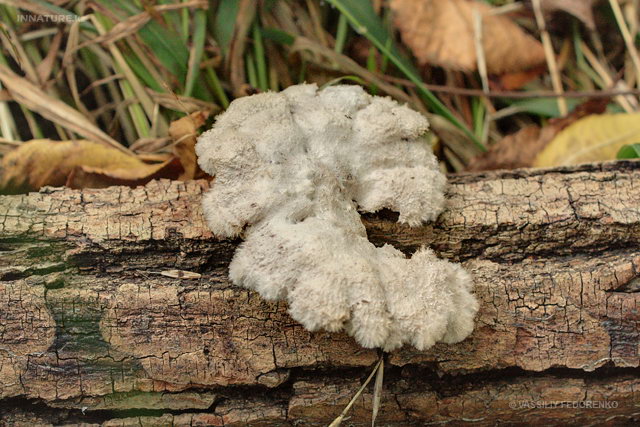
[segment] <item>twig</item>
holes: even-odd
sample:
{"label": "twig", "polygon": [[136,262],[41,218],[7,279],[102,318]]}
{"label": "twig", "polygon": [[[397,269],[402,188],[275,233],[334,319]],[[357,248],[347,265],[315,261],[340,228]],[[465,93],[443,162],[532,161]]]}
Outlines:
{"label": "twig", "polygon": [[[638,16],[638,8],[639,4],[638,0],[632,0],[621,6],[624,14],[627,25],[631,34],[637,34],[639,30],[638,25],[638,20],[640,16]],[[626,84],[629,87],[640,86],[640,82],[637,81],[637,73],[635,68],[632,63],[632,60],[628,54],[625,58],[624,71],[624,76]]]}
{"label": "twig", "polygon": [[[552,98],[556,97],[567,98],[601,98],[625,95],[640,95],[640,89],[611,89],[595,91],[568,91],[558,94],[553,91],[529,91],[525,92],[519,91],[495,91],[485,92],[482,90],[430,84],[424,84],[432,92],[450,93],[455,95],[478,96],[485,96],[493,98],[510,98],[517,99],[540,98]],[[403,85],[407,87],[415,87],[415,85],[409,80],[386,75],[388,76],[380,76],[383,80]],[[613,81],[609,79],[611,87],[613,85]]]}
{"label": "twig", "polygon": [[371,373],[363,384],[351,400],[347,405],[342,412],[328,427],[336,427],[340,426],[346,415],[353,405],[358,398],[364,390],[383,363],[383,357],[385,356],[381,355],[379,361],[375,366]]}
{"label": "twig", "polygon": [[474,8],[473,13],[474,34],[474,38],[477,62],[478,71],[480,75],[483,89],[485,93],[489,91],[489,86],[487,68],[483,45],[483,26],[481,13],[478,8]]}
{"label": "twig", "polygon": [[375,423],[380,407],[382,395],[383,380],[384,374],[384,353],[380,357],[379,368],[378,366],[376,378],[374,385],[373,401],[372,414],[372,419],[371,426],[375,427]]}
{"label": "twig", "polygon": [[[533,0],[533,6],[537,24],[541,33],[541,37],[544,49],[545,55],[551,78],[553,88],[557,95],[562,94],[563,90],[561,81],[550,36],[547,30],[541,7],[540,0]],[[557,99],[559,111],[562,116],[565,116],[568,112],[567,104],[565,99],[559,96]]]}

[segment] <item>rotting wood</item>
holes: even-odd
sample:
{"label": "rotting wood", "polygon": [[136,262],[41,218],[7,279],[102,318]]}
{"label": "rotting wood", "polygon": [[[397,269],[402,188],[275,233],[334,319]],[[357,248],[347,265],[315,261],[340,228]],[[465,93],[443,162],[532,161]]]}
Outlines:
{"label": "rotting wood", "polygon": [[[208,183],[159,181],[134,189],[117,187],[101,190],[49,189],[23,196],[0,196],[0,424],[207,425],[287,425],[303,419],[303,425],[326,425],[341,411],[377,359],[377,351],[362,349],[343,334],[309,333],[288,317],[285,303],[266,302],[256,294],[231,286],[225,272],[238,241],[214,241],[201,216],[200,198]],[[640,162],[621,162],[548,170],[523,170],[451,176],[448,207],[437,223],[414,229],[396,224],[393,212],[364,216],[371,241],[390,243],[408,252],[424,244],[433,247],[441,256],[460,261],[473,273],[481,308],[472,337],[453,346],[439,344],[425,353],[406,347],[389,355],[379,425],[423,425],[427,422],[474,421],[472,425],[493,425],[499,422],[529,424],[637,423],[640,418],[640,293],[637,286],[640,257]],[[349,421],[355,425],[369,425],[371,394],[364,395]],[[175,269],[200,273],[200,279],[176,279],[160,273]]]}

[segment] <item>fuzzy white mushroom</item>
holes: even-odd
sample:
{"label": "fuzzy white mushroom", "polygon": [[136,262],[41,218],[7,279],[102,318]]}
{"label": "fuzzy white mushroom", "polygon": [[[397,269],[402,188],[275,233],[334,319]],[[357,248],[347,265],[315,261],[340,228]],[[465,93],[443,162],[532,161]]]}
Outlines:
{"label": "fuzzy white mushroom", "polygon": [[458,265],[437,258],[430,249],[420,249],[410,258],[391,246],[376,247],[369,241],[357,210],[372,212],[385,208],[399,212],[399,221],[413,226],[435,219],[443,208],[445,179],[429,146],[421,136],[428,130],[428,122],[422,115],[388,98],[369,96],[360,86],[335,86],[319,91],[315,84],[293,86],[279,93],[267,93],[236,99],[217,120],[213,128],[199,138],[196,149],[200,166],[215,178],[212,188],[203,198],[204,212],[209,225],[216,237],[233,237],[243,233],[244,242],[238,248],[230,266],[230,277],[234,284],[258,291],[265,299],[287,299],[291,316],[310,330],[348,331],[363,347],[380,347],[388,351],[409,343],[420,349],[426,349],[438,341],[458,342],[471,333],[478,305],[472,294],[470,276]]}

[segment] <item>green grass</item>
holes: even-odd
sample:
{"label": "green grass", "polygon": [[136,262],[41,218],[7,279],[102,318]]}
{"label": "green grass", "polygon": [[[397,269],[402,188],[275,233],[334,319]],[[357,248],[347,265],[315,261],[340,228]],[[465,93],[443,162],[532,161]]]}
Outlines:
{"label": "green grass", "polygon": [[[554,98],[536,98],[516,100],[461,96],[445,92],[435,94],[428,84],[452,85],[452,81],[478,88],[479,76],[448,71],[446,75],[434,67],[420,67],[399,41],[388,8],[376,13],[369,0],[315,0],[305,1],[271,0],[255,4],[255,14],[241,9],[248,4],[237,0],[214,0],[197,4],[192,0],[157,0],[155,4],[138,0],[98,0],[91,17],[64,26],[63,49],[72,26],[77,27],[81,48],[69,53],[74,64],[80,98],[61,95],[74,93],[62,62],[63,50],[58,53],[45,86],[50,96],[62,96],[62,100],[81,112],[88,105],[90,120],[126,147],[143,138],[165,137],[170,122],[197,108],[208,108],[215,111],[226,109],[236,94],[257,91],[281,89],[290,84],[315,81],[321,86],[339,83],[359,84],[376,95],[391,95],[421,111],[440,116],[445,124],[457,130],[455,141],[446,137],[440,142],[465,158],[482,151],[502,137],[501,126],[510,130],[559,116]],[[3,49],[0,61],[17,71],[36,67],[45,58],[58,27],[55,23],[34,25],[17,21],[18,9],[0,4],[1,32]],[[563,71],[563,82],[569,90],[591,90],[608,87],[602,69],[614,76],[622,74],[610,64],[622,62],[599,54],[597,39],[585,41],[585,29],[576,23],[567,33],[571,51]],[[58,138],[75,136],[56,124],[50,123],[22,106],[9,109],[9,103],[0,101],[0,137],[11,140],[49,137]],[[113,30],[117,24],[143,13],[149,13],[151,18],[144,26],[111,44],[92,43],[99,35]],[[29,5],[78,19],[83,12],[77,2],[70,2],[69,10],[44,0],[33,0]],[[231,78],[231,58],[240,59],[246,78],[241,83]],[[530,90],[549,90],[549,83],[544,74],[526,88]],[[249,29],[245,43],[236,43],[238,21]],[[314,52],[293,50],[302,36],[313,45]],[[492,0],[486,2],[498,7],[513,1]],[[336,55],[330,58],[316,53],[328,49]],[[357,59],[356,71],[346,58]],[[44,28],[51,28],[51,33],[37,35]],[[17,133],[17,123],[27,123]],[[587,44],[595,54],[584,50]],[[579,102],[570,100],[570,108]]]}

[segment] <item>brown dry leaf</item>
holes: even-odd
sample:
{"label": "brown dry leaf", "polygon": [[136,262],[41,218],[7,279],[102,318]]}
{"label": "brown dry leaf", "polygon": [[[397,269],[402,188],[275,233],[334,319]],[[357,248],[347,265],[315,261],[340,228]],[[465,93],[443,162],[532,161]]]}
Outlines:
{"label": "brown dry leaf", "polygon": [[37,190],[44,186],[60,186],[65,185],[75,188],[98,188],[113,185],[140,185],[156,178],[176,178],[182,171],[178,160],[174,158],[160,164],[147,164],[135,156],[124,153],[108,146],[87,140],[65,141],[54,141],[47,139],[26,141],[7,154],[0,163],[0,193],[18,193]]}
{"label": "brown dry leaf", "polygon": [[396,16],[395,23],[399,29],[404,43],[409,46],[420,63],[436,65],[456,70],[469,71],[477,71],[477,54],[474,42],[474,27],[473,22],[474,10],[478,10],[483,15],[483,48],[489,74],[499,74],[523,70],[545,63],[544,51],[540,42],[526,33],[508,17],[491,14],[492,8],[483,2],[466,0],[391,0],[391,7]]}
{"label": "brown dry leaf", "polygon": [[563,130],[583,117],[604,112],[610,100],[602,98],[588,101],[578,106],[572,113],[565,117],[551,120],[543,129],[536,125],[528,126],[513,134],[507,136],[491,147],[488,151],[473,159],[467,167],[467,171],[477,171],[501,169],[511,169],[525,167],[531,167],[537,155]]}
{"label": "brown dry leaf", "polygon": [[467,171],[477,171],[501,169],[513,169],[523,167],[529,167],[534,157],[548,142],[557,133],[557,129],[552,125],[542,128],[536,125],[530,125],[513,134],[507,136],[492,146],[488,151],[473,159],[471,163],[467,166]]}
{"label": "brown dry leaf", "polygon": [[179,177],[180,180],[187,180],[206,175],[198,166],[195,151],[195,146],[197,138],[199,134],[198,129],[205,123],[209,113],[205,111],[198,111],[174,121],[170,125],[169,130],[169,134],[174,141],[173,151],[175,155],[180,161],[184,171]]}
{"label": "brown dry leaf", "polygon": [[581,21],[591,30],[595,30],[595,24],[593,12],[593,6],[597,0],[541,0],[541,6],[544,12],[550,12],[563,11],[572,15]]}

